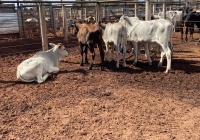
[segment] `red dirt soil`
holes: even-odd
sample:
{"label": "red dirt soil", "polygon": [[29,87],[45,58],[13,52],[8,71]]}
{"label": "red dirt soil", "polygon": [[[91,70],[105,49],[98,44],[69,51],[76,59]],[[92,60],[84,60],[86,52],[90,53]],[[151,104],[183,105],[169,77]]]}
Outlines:
{"label": "red dirt soil", "polygon": [[[93,70],[88,70],[88,65],[80,66],[80,57],[79,48],[76,40],[70,38],[69,43],[66,47],[70,55],[64,60],[59,63],[60,72],[55,77],[47,79],[43,84],[31,83],[23,83],[16,80],[16,69],[19,63],[33,55],[36,52],[19,54],[0,57],[0,139],[3,140],[21,140],[25,139],[36,140],[52,139],[53,140],[119,140],[200,140],[200,46],[195,46],[196,40],[200,37],[199,33],[194,35],[195,39],[188,43],[182,43],[180,39],[180,33],[174,33],[173,38],[174,52],[173,54],[172,69],[168,75],[164,73],[166,66],[166,60],[161,68],[157,67],[159,56],[153,62],[152,66],[148,65],[144,54],[139,55],[139,63],[135,66],[131,66],[134,57],[130,54],[127,54],[127,67],[116,70],[114,61],[107,62],[104,70],[100,72],[99,67],[100,57],[97,49],[96,61]],[[0,45],[2,47],[8,44],[21,44],[15,41],[11,41]],[[30,43],[30,39],[21,41],[22,44]],[[57,43],[55,39],[50,42]],[[91,61],[91,56],[88,60]],[[38,42],[37,40],[32,42]]]}

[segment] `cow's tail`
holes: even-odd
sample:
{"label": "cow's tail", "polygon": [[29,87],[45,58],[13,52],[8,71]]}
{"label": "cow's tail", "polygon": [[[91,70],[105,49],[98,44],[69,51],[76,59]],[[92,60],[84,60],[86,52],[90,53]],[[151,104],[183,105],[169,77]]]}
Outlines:
{"label": "cow's tail", "polygon": [[127,50],[127,35],[126,28],[124,27],[122,27],[122,44],[124,45],[123,48],[124,52],[128,51]]}
{"label": "cow's tail", "polygon": [[169,43],[171,51],[171,56],[173,59],[173,47],[172,43],[173,29],[173,25],[170,30],[170,34]]}
{"label": "cow's tail", "polygon": [[34,79],[28,80],[23,78],[21,75],[19,70],[17,70],[17,80],[24,82],[32,82],[36,80]]}

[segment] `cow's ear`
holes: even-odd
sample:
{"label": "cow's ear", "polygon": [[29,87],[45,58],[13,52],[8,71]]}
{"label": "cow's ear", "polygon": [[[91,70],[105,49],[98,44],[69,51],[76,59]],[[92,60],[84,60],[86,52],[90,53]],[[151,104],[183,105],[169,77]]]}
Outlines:
{"label": "cow's ear", "polygon": [[56,45],[54,43],[49,43],[49,44],[52,48]]}

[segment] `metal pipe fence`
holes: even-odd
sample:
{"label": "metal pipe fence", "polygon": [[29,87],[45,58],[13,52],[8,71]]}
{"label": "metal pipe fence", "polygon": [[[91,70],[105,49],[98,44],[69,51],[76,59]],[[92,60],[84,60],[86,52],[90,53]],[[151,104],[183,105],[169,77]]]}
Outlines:
{"label": "metal pipe fence", "polygon": [[[43,4],[45,8],[45,18],[47,34],[47,38],[54,36],[64,36],[63,29],[66,26],[69,30],[69,34],[74,32],[70,27],[73,22],[73,20],[77,19],[83,22],[86,18],[90,16],[105,22],[115,22],[121,15],[125,14],[129,16],[138,16],[145,19],[145,2],[134,2],[129,0],[125,1],[118,1],[120,0],[112,1],[88,1],[87,2],[81,1],[77,2],[73,1],[28,1],[0,1],[0,43],[4,34],[13,36],[14,35],[20,38],[41,38],[41,22],[39,16],[39,12],[38,3]],[[185,2],[157,2],[151,1],[150,10],[150,15],[157,15],[160,10],[163,11],[163,6],[165,3],[166,11],[171,10],[179,10],[185,6]],[[62,4],[64,6],[66,14],[66,25],[63,24]],[[195,10],[200,10],[200,1],[197,1],[192,5]],[[97,4],[101,8],[97,11]],[[8,4],[1,4],[6,2]]]}

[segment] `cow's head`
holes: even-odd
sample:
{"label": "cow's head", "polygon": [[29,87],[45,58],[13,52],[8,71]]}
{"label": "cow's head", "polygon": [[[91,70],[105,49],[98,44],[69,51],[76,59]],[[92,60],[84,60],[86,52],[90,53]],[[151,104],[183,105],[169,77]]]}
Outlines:
{"label": "cow's head", "polygon": [[171,22],[173,22],[175,17],[176,17],[177,13],[176,11],[170,11],[169,13]]}
{"label": "cow's head", "polygon": [[60,62],[63,58],[64,57],[68,56],[68,52],[66,50],[65,46],[61,43],[56,44],[52,43],[49,43],[50,46],[53,47],[54,52],[56,53],[59,58],[59,60]]}
{"label": "cow's head", "polygon": [[123,24],[124,25],[126,25],[128,23],[130,25],[132,25],[130,21],[128,16],[124,15],[122,15],[119,20],[119,22]]}

